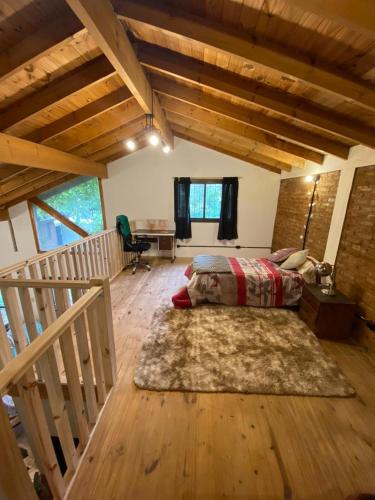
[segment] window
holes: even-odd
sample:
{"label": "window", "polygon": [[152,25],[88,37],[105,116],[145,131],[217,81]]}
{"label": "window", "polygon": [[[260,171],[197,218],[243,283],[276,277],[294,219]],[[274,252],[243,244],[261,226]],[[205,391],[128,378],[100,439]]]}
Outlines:
{"label": "window", "polygon": [[222,182],[217,180],[212,180],[196,181],[192,180],[190,191],[190,216],[192,221],[201,222],[217,222],[220,218],[222,193]]}
{"label": "window", "polygon": [[[46,251],[51,250],[59,246],[71,243],[86,235],[103,230],[104,226],[99,183],[97,178],[89,177],[80,177],[50,190],[37,197],[46,206],[42,208],[31,201],[32,211],[32,218],[34,223],[39,251]],[[60,220],[56,218],[56,212],[61,215]]]}

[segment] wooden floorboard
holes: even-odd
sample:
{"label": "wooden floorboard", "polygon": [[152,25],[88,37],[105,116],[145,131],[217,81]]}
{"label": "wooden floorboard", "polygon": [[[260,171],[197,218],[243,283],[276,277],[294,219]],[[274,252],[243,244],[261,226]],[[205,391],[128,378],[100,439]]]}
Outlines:
{"label": "wooden floorboard", "polygon": [[234,499],[343,499],[354,493],[375,491],[375,358],[361,347],[323,341],[323,348],[334,358],[357,391],[357,397],[348,399],[249,395],[239,394],[205,394],[169,392],[160,393],[136,389],[132,380],[140,349],[154,311],[184,283],[183,270],[187,264],[156,261],[151,272],[139,271],[133,276],[123,272],[111,286],[119,376],[118,381],[106,406],[69,495],[69,499],[127,500]]}

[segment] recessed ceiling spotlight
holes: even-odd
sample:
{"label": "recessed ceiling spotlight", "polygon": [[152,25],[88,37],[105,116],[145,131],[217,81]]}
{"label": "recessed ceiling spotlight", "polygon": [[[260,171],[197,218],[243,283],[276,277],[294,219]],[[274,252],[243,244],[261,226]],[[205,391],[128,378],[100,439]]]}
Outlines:
{"label": "recessed ceiling spotlight", "polygon": [[136,144],[134,140],[130,139],[128,140],[127,140],[125,144],[127,149],[130,151],[134,151],[136,148]]}
{"label": "recessed ceiling spotlight", "polygon": [[154,146],[154,147],[158,145],[160,141],[158,134],[154,132],[152,132],[149,136],[148,140],[150,144],[150,145]]}
{"label": "recessed ceiling spotlight", "polygon": [[164,145],[162,149],[165,154],[170,154],[168,153],[172,150],[171,149],[169,145]]}

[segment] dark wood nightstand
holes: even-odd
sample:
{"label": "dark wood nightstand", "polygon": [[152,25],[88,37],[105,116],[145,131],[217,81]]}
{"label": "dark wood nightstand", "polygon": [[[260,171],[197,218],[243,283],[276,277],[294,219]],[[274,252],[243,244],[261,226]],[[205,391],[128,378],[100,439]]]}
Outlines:
{"label": "dark wood nightstand", "polygon": [[341,293],[337,291],[335,296],[329,296],[322,293],[322,287],[314,284],[306,285],[304,287],[299,309],[299,316],[309,327],[317,337],[334,340],[346,338],[350,335],[355,315],[357,309],[356,304]]}

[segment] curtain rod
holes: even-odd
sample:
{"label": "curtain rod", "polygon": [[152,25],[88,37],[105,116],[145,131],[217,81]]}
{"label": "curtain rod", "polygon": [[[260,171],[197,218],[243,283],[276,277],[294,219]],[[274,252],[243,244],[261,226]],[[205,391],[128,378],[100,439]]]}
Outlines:
{"label": "curtain rod", "polygon": [[[226,177],[191,177],[192,180],[222,180]],[[172,177],[172,179],[178,179],[182,177],[180,176],[178,177]],[[237,177],[238,179],[242,179],[242,177]]]}
{"label": "curtain rod", "polygon": [[230,246],[228,245],[184,245],[176,244],[177,248],[219,248],[224,249],[228,248],[243,249],[241,248],[250,249],[271,249],[271,246],[253,246],[233,245]]}

